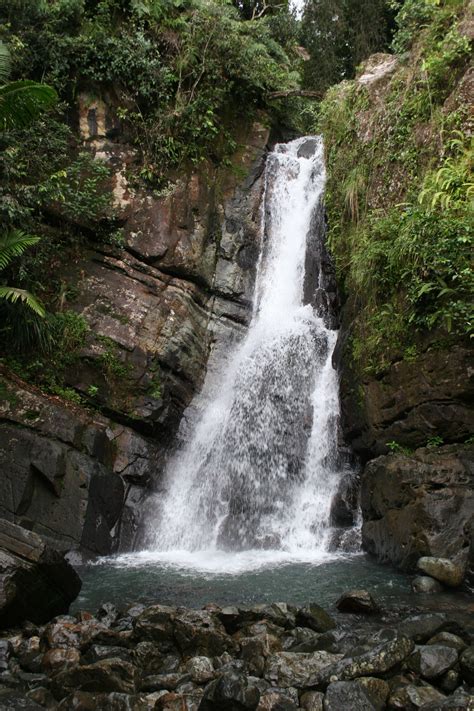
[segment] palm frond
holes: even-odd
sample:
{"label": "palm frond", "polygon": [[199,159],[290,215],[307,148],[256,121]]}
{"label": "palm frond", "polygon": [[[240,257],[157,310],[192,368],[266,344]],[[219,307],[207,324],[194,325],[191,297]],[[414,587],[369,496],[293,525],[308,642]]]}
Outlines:
{"label": "palm frond", "polygon": [[13,230],[7,233],[0,234],[0,271],[6,268],[14,258],[22,255],[25,251],[27,249],[37,243],[40,238],[36,236],[26,234],[20,230]]}
{"label": "palm frond", "polygon": [[8,48],[3,41],[0,40],[0,83],[5,83],[8,79],[10,74],[11,68],[11,60],[10,53]]}
{"label": "palm frond", "polygon": [[13,303],[21,302],[42,318],[45,316],[45,310],[41,303],[29,292],[25,290],[6,286],[2,286],[0,289],[0,299],[2,299]]}
{"label": "palm frond", "polygon": [[15,128],[26,126],[39,116],[41,112],[55,104],[57,100],[57,95],[55,90],[51,87],[47,85],[28,80],[23,80],[9,83],[0,87],[0,130]]}

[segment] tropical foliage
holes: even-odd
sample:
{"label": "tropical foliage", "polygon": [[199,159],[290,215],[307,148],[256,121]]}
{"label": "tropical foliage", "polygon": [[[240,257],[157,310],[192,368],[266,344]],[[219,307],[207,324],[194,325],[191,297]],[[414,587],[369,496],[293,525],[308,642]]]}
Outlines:
{"label": "tropical foliage", "polygon": [[[357,370],[381,371],[394,360],[411,357],[428,344],[442,346],[470,336],[474,330],[472,261],[473,209],[473,147],[468,109],[460,82],[469,63],[471,54],[470,42],[461,30],[467,4],[461,0],[407,0],[401,7],[397,17],[398,30],[393,45],[403,51],[411,47],[411,56],[400,56],[398,68],[376,99],[362,84],[347,82],[329,91],[321,107],[320,128],[326,135],[329,176],[327,198],[330,229],[329,238],[344,294],[350,298],[355,316],[352,328],[352,349]],[[422,32],[417,24],[422,16],[424,27]]]}

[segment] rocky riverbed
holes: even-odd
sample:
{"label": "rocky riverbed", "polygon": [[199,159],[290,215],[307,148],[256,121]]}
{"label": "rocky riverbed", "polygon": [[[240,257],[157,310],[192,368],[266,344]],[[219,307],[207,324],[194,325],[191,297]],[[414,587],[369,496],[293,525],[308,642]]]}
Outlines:
{"label": "rocky riverbed", "polygon": [[469,609],[419,614],[405,611],[383,612],[367,591],[343,595],[332,615],[315,604],[296,607],[282,603],[237,607],[210,605],[200,610],[160,605],[131,605],[122,610],[106,603],[94,614],[84,611],[56,617],[43,626],[27,622],[20,628],[5,631],[0,642],[0,709],[73,709],[80,711],[99,709],[114,711],[157,709],[163,711],[291,711],[295,709],[335,711],[368,711],[384,709],[474,709],[474,657],[474,619]]}

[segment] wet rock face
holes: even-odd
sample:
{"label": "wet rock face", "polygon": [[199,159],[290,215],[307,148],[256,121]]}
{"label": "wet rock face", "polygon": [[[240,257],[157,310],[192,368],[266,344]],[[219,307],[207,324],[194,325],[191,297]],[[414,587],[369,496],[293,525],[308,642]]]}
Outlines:
{"label": "wet rock face", "polygon": [[447,566],[451,571],[450,580],[456,584],[460,583],[465,572],[470,575],[468,558],[473,547],[472,536],[472,524],[474,517],[474,451],[472,446],[452,445],[444,447],[419,449],[411,455],[395,454],[378,458],[368,464],[362,476],[361,504],[364,520],[362,534],[365,548],[383,561],[390,562],[406,570],[414,569],[421,556],[449,559],[441,574],[442,563],[424,566],[424,571],[435,577],[433,573],[435,566],[445,583],[448,579]]}
{"label": "wet rock face", "polygon": [[419,356],[416,362],[401,361],[393,363],[387,371],[378,376],[360,376],[352,371],[347,343],[351,309],[346,305],[340,338],[335,355],[336,364],[341,368],[341,411],[344,434],[356,453],[365,460],[387,453],[387,442],[393,441],[404,447],[415,448],[424,446],[434,433],[448,443],[466,440],[472,431],[472,413],[469,404],[474,395],[472,380],[469,376],[472,353],[463,346],[455,346],[449,351],[429,350]]}
{"label": "wet rock face", "polygon": [[0,516],[36,532],[57,549],[65,551],[74,548],[96,554],[109,554],[121,544],[125,549],[132,543],[147,485],[158,468],[161,454],[156,444],[132,430],[101,415],[62,402],[57,398],[47,396],[17,380],[0,373],[5,396],[0,404]]}
{"label": "wet rock face", "polygon": [[[64,276],[68,284],[74,285],[75,298],[68,306],[85,318],[94,334],[83,350],[80,366],[67,374],[69,384],[85,394],[92,384],[97,390],[96,398],[116,419],[130,423],[131,427],[163,439],[173,435],[183,412],[202,382],[209,353],[217,332],[238,330],[248,319],[259,250],[260,232],[259,206],[263,184],[262,176],[268,132],[261,124],[243,127],[239,150],[233,158],[234,170],[205,164],[195,172],[181,175],[171,183],[163,196],[122,186],[121,199],[116,207],[122,224],[123,245],[117,246],[102,245],[71,266]],[[99,133],[92,143],[98,157],[108,162],[116,178],[125,181],[126,166],[134,151],[125,145],[111,142]],[[97,365],[107,359],[118,365],[105,375]]]}
{"label": "wet rock face", "polygon": [[[39,536],[5,520],[0,518],[0,628],[27,620],[37,623],[45,622],[50,617],[67,611],[71,603],[77,596],[81,588],[81,581],[71,565],[65,561],[62,555],[53,549],[49,548]],[[31,639],[27,649],[22,649],[24,663],[28,664],[35,659],[39,650],[37,645]],[[9,658],[9,648],[4,646],[1,650],[5,662]]]}
{"label": "wet rock face", "polygon": [[121,237],[116,244],[95,244],[65,265],[62,275],[69,298],[64,307],[77,313],[90,327],[85,343],[66,375],[66,384],[90,399],[108,417],[79,410],[55,398],[47,398],[15,381],[8,384],[8,398],[0,401],[0,465],[4,474],[0,483],[0,515],[40,532],[62,549],[76,549],[99,554],[133,548],[138,521],[148,489],[161,472],[162,459],[171,444],[184,411],[203,381],[210,352],[217,340],[237,339],[248,321],[260,241],[260,205],[268,130],[260,124],[242,127],[232,169],[207,165],[172,182],[164,196],[145,190],[134,190],[126,181],[127,166],[136,159],[132,148],[120,142],[120,124],[114,116],[114,98],[106,94],[100,99],[86,93],[79,97],[80,132],[98,158],[107,162],[111,169],[117,223],[121,225]]}

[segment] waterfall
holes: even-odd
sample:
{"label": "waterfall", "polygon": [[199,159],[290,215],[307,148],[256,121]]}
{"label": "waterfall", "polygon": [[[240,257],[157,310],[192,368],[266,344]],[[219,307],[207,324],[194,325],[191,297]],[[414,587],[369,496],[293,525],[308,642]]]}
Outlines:
{"label": "waterfall", "polygon": [[312,300],[307,296],[308,245],[316,240],[316,252],[321,252],[324,235],[323,195],[325,179],[322,139],[309,137],[277,145],[267,158],[262,215],[262,246],[257,275],[252,319],[246,334],[235,350],[209,371],[203,392],[208,394],[194,421],[190,438],[168,463],[165,475],[166,490],[148,526],[149,546],[170,560],[175,552],[204,552],[261,550],[278,552],[282,555],[312,558],[324,555],[331,543],[331,503],[341,481],[342,471],[337,443],[339,409],[337,376],[330,362],[337,337],[320,268]]}

